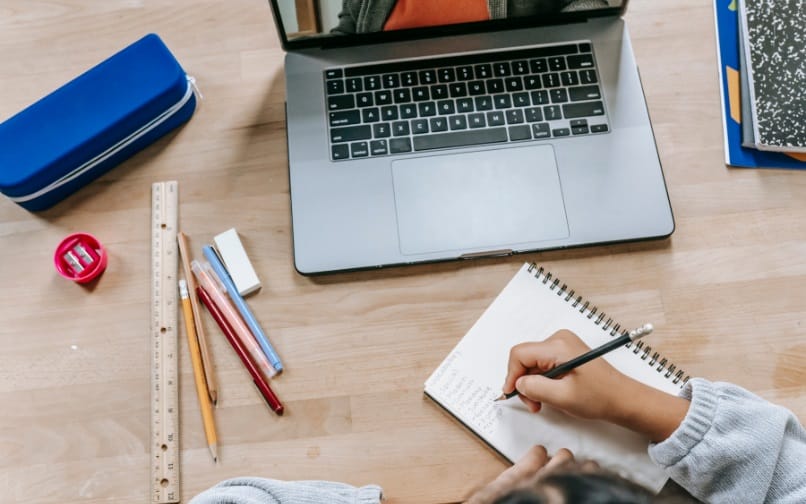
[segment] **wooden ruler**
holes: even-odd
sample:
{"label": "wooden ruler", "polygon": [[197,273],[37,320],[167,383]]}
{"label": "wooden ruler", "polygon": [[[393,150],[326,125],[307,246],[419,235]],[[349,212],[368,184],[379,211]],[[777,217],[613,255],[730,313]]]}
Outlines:
{"label": "wooden ruler", "polygon": [[151,250],[152,275],[151,280],[151,437],[151,503],[176,503],[180,502],[178,362],[177,288],[178,276],[177,230],[178,224],[178,185],[176,181],[152,183]]}

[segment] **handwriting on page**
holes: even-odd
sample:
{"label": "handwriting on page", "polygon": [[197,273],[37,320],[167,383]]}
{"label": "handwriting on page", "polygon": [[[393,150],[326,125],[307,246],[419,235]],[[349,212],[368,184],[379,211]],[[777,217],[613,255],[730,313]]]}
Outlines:
{"label": "handwriting on page", "polygon": [[434,376],[432,383],[433,390],[439,394],[439,400],[463,422],[482,435],[490,435],[494,433],[498,425],[502,413],[500,409],[495,407],[494,399],[501,393],[492,388],[476,381],[452,365],[458,355],[452,355],[453,359],[448,359]]}

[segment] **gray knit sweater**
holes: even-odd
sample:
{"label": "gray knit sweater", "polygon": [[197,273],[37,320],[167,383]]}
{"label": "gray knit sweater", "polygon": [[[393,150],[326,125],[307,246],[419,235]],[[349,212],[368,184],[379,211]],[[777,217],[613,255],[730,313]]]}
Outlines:
{"label": "gray knit sweater", "polygon": [[[342,10],[339,16],[339,25],[331,31],[344,34],[359,33],[368,33],[381,31],[397,0],[344,0]],[[487,0],[489,12],[492,19],[544,14],[561,11],[579,10],[583,8],[600,7],[608,5],[602,0]]]}
{"label": "gray knit sweater", "polygon": [[[768,402],[735,385],[694,379],[687,384],[680,395],[692,401],[685,420],[669,439],[649,447],[649,455],[671,478],[692,495],[706,503],[754,504],[758,503],[793,504],[806,504],[806,431],[792,412]],[[192,499],[191,504],[377,504],[382,498],[381,488],[373,485],[357,488],[339,483],[309,481],[287,482],[258,478],[240,478],[222,482]]]}

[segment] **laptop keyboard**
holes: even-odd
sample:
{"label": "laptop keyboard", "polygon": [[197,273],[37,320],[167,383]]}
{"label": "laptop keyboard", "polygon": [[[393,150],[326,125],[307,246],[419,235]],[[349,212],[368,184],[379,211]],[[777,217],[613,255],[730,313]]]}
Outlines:
{"label": "laptop keyboard", "polygon": [[591,43],[584,42],[497,52],[328,69],[324,73],[331,157],[333,161],[419,152],[494,143],[531,141],[609,132],[608,125]]}

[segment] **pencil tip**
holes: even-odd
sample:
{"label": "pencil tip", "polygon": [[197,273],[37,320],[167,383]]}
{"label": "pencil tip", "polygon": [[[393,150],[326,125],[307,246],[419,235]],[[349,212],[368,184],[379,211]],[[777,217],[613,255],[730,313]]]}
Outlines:
{"label": "pencil tip", "polygon": [[214,463],[217,463],[218,456],[217,455],[217,449],[215,444],[210,444],[208,446],[213,459]]}
{"label": "pencil tip", "polygon": [[212,404],[217,407],[217,398],[218,400],[217,392],[213,390],[212,389],[209,393]]}

